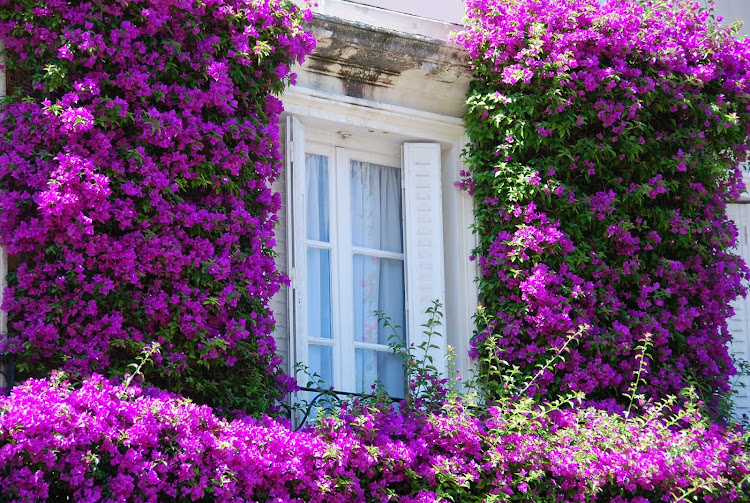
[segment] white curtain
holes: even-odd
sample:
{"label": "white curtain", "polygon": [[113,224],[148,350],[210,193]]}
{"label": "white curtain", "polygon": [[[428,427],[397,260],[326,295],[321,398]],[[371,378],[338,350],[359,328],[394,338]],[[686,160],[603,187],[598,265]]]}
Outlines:
{"label": "white curtain", "polygon": [[[331,273],[330,250],[307,246],[307,334],[309,339],[332,339]],[[328,160],[326,156],[306,154],[306,239],[329,243],[330,237]],[[310,372],[319,374],[326,386],[333,386],[333,354],[331,346],[309,344],[308,348]]]}
{"label": "white curtain", "polygon": [[[352,160],[351,168],[352,245],[382,251],[403,252],[401,212],[402,208],[400,171],[396,168]],[[375,310],[380,311],[390,317],[393,324],[398,326],[397,333],[403,342],[405,317],[404,278],[404,260],[380,258],[368,255],[354,253],[353,261],[354,341],[387,345],[392,331],[379,325]],[[384,351],[356,349],[357,391],[369,391],[371,384],[379,379],[385,385],[389,393],[395,395],[403,395],[403,374],[400,362],[386,347]]]}
{"label": "white curtain", "polygon": [[307,239],[325,242],[329,242],[330,237],[329,197],[328,157],[322,155],[306,154],[306,210],[307,214],[306,231]]}

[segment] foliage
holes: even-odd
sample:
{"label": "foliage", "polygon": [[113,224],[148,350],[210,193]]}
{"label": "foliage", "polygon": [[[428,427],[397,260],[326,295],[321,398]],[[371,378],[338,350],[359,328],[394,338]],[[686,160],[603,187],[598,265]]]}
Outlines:
{"label": "foliage", "polygon": [[21,263],[11,275],[2,306],[9,312],[9,336],[0,349],[15,354],[21,376],[43,375],[60,366],[74,373],[121,375],[142,349],[158,342],[162,351],[144,372],[148,382],[221,408],[263,411],[291,385],[280,372],[271,332],[274,321],[267,304],[283,279],[275,268],[273,229],[281,199],[269,188],[280,169],[278,122],[282,103],[275,97],[293,77],[289,68],[311,50],[315,40],[300,27],[308,13],[282,0],[151,0],[71,2],[59,0],[0,0],[0,39],[4,40],[10,86],[0,113],[0,241]]}
{"label": "foliage", "polygon": [[[569,390],[585,392],[594,401],[618,400],[627,407],[628,396],[665,397],[693,384],[706,402],[717,408],[734,371],[728,352],[730,302],[744,291],[749,269],[731,250],[738,232],[725,215],[726,203],[737,198],[742,186],[737,164],[744,159],[750,124],[750,42],[734,40],[731,30],[717,24],[691,0],[611,0],[600,6],[597,0],[468,0],[468,28],[456,38],[469,53],[477,80],[472,84],[465,118],[470,142],[464,155],[471,169],[461,184],[475,195],[482,302],[493,318],[489,327],[474,338],[474,355],[486,357],[489,351],[530,375],[547,354],[560,349],[571,334],[581,333],[554,371],[546,371],[529,391],[555,395]],[[627,390],[635,380],[640,388]]]}
{"label": "foliage", "polygon": [[436,412],[433,407],[441,405],[449,391],[456,392],[455,387],[451,388],[446,387],[456,383],[456,379],[448,379],[442,375],[436,366],[434,360],[436,352],[440,350],[435,340],[443,336],[439,331],[443,319],[442,306],[439,300],[434,300],[431,306],[427,308],[426,313],[428,317],[426,322],[421,325],[423,336],[419,344],[411,343],[407,346],[398,332],[398,326],[393,325],[390,318],[381,312],[377,312],[379,323],[391,331],[388,341],[392,353],[401,359],[405,378],[404,385],[405,398],[402,402],[402,408],[406,408],[412,412],[423,412],[427,413]]}
{"label": "foliage", "polygon": [[595,408],[561,409],[561,403],[536,405],[531,397],[521,397],[484,409],[468,409],[462,400],[448,392],[442,401],[430,404],[431,412],[381,403],[346,407],[341,414],[319,419],[315,430],[296,432],[270,418],[226,420],[216,416],[210,408],[159,390],[114,384],[97,375],[75,386],[57,372],[48,380],[28,380],[0,401],[0,500],[12,502],[56,501],[103,502],[207,501],[308,502],[379,502],[426,503],[441,501],[482,502],[513,501],[560,502],[588,501],[644,503],[650,501],[745,502],[750,495],[750,459],[745,451],[749,439],[738,432],[711,425],[691,406],[676,417],[669,416],[670,402],[645,409],[644,414],[630,419]]}

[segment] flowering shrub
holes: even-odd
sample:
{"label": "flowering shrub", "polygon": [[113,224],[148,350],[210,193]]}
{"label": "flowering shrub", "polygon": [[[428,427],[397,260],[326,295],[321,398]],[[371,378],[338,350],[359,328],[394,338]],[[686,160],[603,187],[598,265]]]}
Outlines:
{"label": "flowering shrub", "polygon": [[[619,399],[632,381],[639,355],[643,358],[648,385],[639,391],[656,397],[676,393],[692,383],[712,405],[729,389],[728,377],[735,372],[728,354],[730,302],[743,292],[749,269],[731,250],[738,232],[725,215],[726,202],[736,199],[742,188],[737,165],[745,156],[750,120],[750,41],[735,41],[729,28],[718,25],[693,0],[611,0],[600,6],[597,0],[468,0],[469,28],[456,37],[469,53],[477,78],[468,97],[467,129],[471,142],[465,155],[471,169],[462,183],[475,196],[482,298],[494,321],[474,339],[475,354],[487,356],[488,351],[531,374],[551,349],[561,348],[570,334],[580,332],[565,360],[543,374],[531,392],[585,391],[593,400]],[[635,348],[645,341],[649,350],[644,356]],[[496,342],[491,350],[486,343],[491,335]]]}
{"label": "flowering shrub", "polygon": [[154,0],[70,2],[62,0],[0,0],[0,38],[5,42],[10,95],[0,110],[0,240],[21,263],[10,277],[2,307],[9,312],[9,335],[0,348],[15,354],[22,375],[40,375],[60,366],[74,372],[119,374],[151,341],[161,344],[161,353],[146,374],[149,382],[226,409],[263,410],[289,386],[281,374],[271,333],[274,321],[267,304],[282,280],[272,257],[273,229],[281,199],[269,189],[280,168],[278,121],[282,107],[277,95],[292,78],[289,68],[311,50],[315,40],[299,26],[308,13],[283,0]]}
{"label": "flowering shrub", "polygon": [[163,392],[113,385],[98,375],[74,387],[60,374],[49,380],[29,380],[0,401],[0,485],[4,501],[152,502],[159,501],[355,502],[398,501],[404,503],[522,501],[588,501],[644,503],[648,501],[746,501],[750,494],[750,459],[742,450],[747,440],[735,432],[708,425],[693,412],[683,417],[681,426],[670,425],[657,411],[634,422],[593,409],[560,411],[550,407],[531,408],[522,400],[491,408],[479,418],[462,409],[460,401],[448,402],[441,414],[397,413],[387,407],[349,408],[340,417],[323,419],[315,431],[295,432],[269,418],[228,421],[215,416],[209,408]]}

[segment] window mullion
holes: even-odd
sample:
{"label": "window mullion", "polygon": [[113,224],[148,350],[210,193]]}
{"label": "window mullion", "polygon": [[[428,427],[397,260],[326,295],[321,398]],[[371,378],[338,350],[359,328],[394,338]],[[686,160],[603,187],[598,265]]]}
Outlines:
{"label": "window mullion", "polygon": [[355,341],[352,346],[356,349],[364,349],[384,352],[391,353],[392,351],[390,346],[382,344],[374,343],[361,342]]}
{"label": "window mullion", "polygon": [[[356,254],[361,255],[372,257],[396,260],[404,261],[405,256],[403,253],[369,248],[357,246],[352,246],[352,252]],[[403,218],[401,224],[403,229]]]}
{"label": "window mullion", "polygon": [[[332,250],[333,246],[332,241],[329,243],[315,240],[307,239],[306,241],[307,247],[319,249],[324,250]],[[333,216],[329,216],[329,220],[331,221],[333,220]],[[331,200],[330,202],[332,203],[335,201]]]}

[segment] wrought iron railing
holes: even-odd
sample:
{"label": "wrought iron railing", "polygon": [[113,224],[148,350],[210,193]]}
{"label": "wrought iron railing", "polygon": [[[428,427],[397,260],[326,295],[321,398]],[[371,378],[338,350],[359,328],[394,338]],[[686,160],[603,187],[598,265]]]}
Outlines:
{"label": "wrought iron railing", "polygon": [[0,359],[0,392],[4,393],[6,396],[10,395],[12,389],[15,383],[15,361],[13,356],[8,356],[3,359]]}
{"label": "wrought iron railing", "polygon": [[[312,399],[306,402],[306,404],[303,408],[304,414],[295,427],[295,431],[299,430],[305,425],[316,405],[321,399],[326,398],[335,402],[339,405],[347,398],[369,398],[372,396],[364,393],[359,393],[316,388],[300,387],[298,390],[311,393],[316,393]],[[397,403],[404,399],[400,398],[388,396],[388,399],[393,403]]]}
{"label": "wrought iron railing", "polygon": [[[307,401],[303,409],[304,414],[294,430],[300,430],[306,423],[310,417],[310,415],[320,400],[324,397],[335,402],[340,405],[347,398],[368,398],[372,396],[364,393],[340,391],[332,389],[311,388],[307,387],[300,387],[299,390],[304,392],[315,393],[315,396],[311,400]],[[0,392],[3,392],[6,396],[10,394],[15,383],[15,361],[13,356],[7,356],[4,362],[0,362]],[[387,396],[392,403],[399,403],[403,398]]]}

